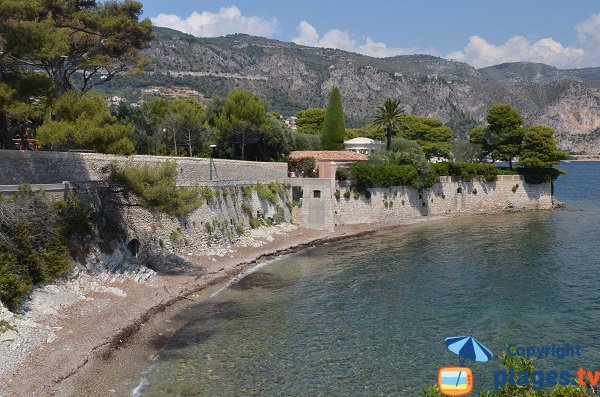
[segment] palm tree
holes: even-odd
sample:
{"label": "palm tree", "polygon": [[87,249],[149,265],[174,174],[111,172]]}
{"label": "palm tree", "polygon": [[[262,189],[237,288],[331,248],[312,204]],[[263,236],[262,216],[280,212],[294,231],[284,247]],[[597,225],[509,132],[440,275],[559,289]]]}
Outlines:
{"label": "palm tree", "polygon": [[373,124],[378,127],[385,129],[387,142],[386,143],[386,150],[390,150],[392,135],[398,128],[401,121],[401,117],[404,113],[404,106],[401,106],[399,100],[389,98],[385,100],[382,106],[378,106],[376,114],[373,119]]}

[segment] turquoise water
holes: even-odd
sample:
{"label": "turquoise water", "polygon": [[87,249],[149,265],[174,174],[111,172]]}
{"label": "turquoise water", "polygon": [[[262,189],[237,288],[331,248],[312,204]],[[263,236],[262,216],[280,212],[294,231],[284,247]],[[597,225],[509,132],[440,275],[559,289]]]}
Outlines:
{"label": "turquoise water", "polygon": [[[447,350],[443,342],[446,336],[473,334],[497,355],[506,344],[531,345],[582,344],[581,357],[538,360],[538,368],[545,370],[575,370],[581,366],[600,371],[600,289],[597,282],[600,265],[600,163],[571,163],[562,165],[570,173],[556,182],[556,196],[569,205],[567,210],[453,219],[314,248],[267,265],[208,301],[182,311],[178,319],[186,323],[160,353],[160,357],[148,372],[140,396],[418,396],[420,387],[436,383],[438,367],[460,364],[457,356]],[[473,370],[476,390],[493,387],[493,372],[500,368],[496,357],[489,363],[467,363]]]}

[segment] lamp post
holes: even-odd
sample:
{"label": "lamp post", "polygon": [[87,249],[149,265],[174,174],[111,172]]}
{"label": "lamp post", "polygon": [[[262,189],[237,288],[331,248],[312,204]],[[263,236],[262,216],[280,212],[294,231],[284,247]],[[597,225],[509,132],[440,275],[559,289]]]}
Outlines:
{"label": "lamp post", "polygon": [[213,179],[213,170],[214,164],[213,160],[215,148],[218,146],[215,144],[211,144],[210,146],[209,144],[210,150],[209,168],[210,172],[210,181],[214,180]]}

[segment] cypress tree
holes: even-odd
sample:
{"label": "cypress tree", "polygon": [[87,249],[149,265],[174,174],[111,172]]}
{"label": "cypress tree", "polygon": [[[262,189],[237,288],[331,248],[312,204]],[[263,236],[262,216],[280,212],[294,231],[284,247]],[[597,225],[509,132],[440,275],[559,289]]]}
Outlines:
{"label": "cypress tree", "polygon": [[322,136],[322,148],[325,150],[343,150],[344,146],[345,126],[344,116],[340,91],[338,87],[334,87],[331,92],[323,123]]}

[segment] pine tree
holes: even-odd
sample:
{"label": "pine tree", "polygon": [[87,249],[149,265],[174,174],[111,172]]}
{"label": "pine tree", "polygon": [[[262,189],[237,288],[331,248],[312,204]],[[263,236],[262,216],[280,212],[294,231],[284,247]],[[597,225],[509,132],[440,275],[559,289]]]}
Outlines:
{"label": "pine tree", "polygon": [[340,91],[338,87],[334,87],[331,92],[323,123],[322,138],[322,148],[325,150],[341,150],[344,148],[345,124]]}

